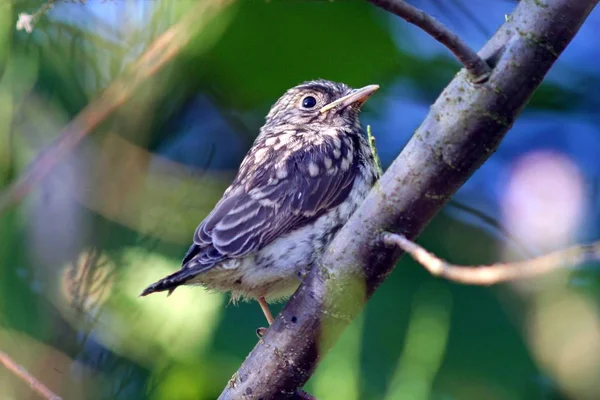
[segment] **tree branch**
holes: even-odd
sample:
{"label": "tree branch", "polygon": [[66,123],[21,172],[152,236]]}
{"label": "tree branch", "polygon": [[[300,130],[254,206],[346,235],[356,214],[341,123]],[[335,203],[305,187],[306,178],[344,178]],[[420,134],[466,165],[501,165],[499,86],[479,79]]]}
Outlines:
{"label": "tree branch", "polygon": [[400,17],[410,23],[420,28],[449,49],[464,66],[471,76],[473,83],[483,83],[488,79],[491,71],[490,66],[473,50],[461,39],[447,27],[425,12],[409,4],[402,0],[367,0],[375,5],[383,9]]}
{"label": "tree branch", "polygon": [[481,266],[462,266],[451,264],[437,257],[403,235],[388,233],[384,233],[383,242],[391,246],[396,246],[410,255],[428,271],[433,275],[464,284],[481,285],[490,285],[511,280],[529,278],[544,274],[561,268],[576,266],[588,261],[600,260],[600,242],[587,245],[580,245],[548,254],[529,260],[510,263],[499,263]]}
{"label": "tree branch", "polygon": [[0,364],[4,365],[11,372],[29,385],[34,391],[47,400],[61,400],[61,398],[55,394],[42,383],[33,376],[23,367],[15,362],[4,352],[0,351]]}
{"label": "tree branch", "polygon": [[493,68],[488,81],[480,85],[470,84],[466,71],[461,71],[438,98],[424,122],[363,203],[337,235],[320,264],[313,267],[303,283],[281,312],[223,391],[219,399],[290,399],[297,388],[303,386],[312,374],[320,360],[334,344],[344,329],[361,310],[367,300],[391,272],[401,253],[399,249],[390,249],[380,239],[382,231],[402,232],[408,238],[414,238],[457,190],[494,151],[550,68],[573,37],[598,0],[551,0],[520,1],[513,13],[479,53]]}

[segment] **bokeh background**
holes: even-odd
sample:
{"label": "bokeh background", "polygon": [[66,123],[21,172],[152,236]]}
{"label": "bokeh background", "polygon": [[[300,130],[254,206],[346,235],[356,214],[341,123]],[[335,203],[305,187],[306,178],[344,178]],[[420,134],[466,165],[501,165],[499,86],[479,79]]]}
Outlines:
{"label": "bokeh background", "polygon": [[[212,14],[198,15],[197,32],[180,54],[161,71],[146,81],[119,110],[107,119],[17,206],[0,214],[0,348],[65,399],[215,399],[257,340],[254,331],[265,322],[256,303],[230,305],[227,296],[197,288],[180,288],[171,296],[136,297],[145,286],[178,268],[194,229],[221,196],[258,131],[271,104],[289,87],[317,77],[340,81],[355,87],[376,83],[382,88],[366,105],[361,121],[371,126],[385,168],[401,150],[433,102],[460,67],[446,49],[416,28],[360,0],[319,1],[309,0],[275,1],[245,0]],[[597,263],[527,281],[488,288],[462,286],[432,278],[409,258],[404,258],[311,378],[306,390],[324,400],[383,399],[600,399],[600,277]],[[600,10],[596,10],[564,53],[497,151],[425,230],[418,242],[444,259],[468,265],[528,257],[579,242],[589,242],[600,237],[600,46]],[[36,25],[32,34],[14,29],[19,13],[32,13],[44,3],[37,1],[4,0],[0,5],[0,187],[8,187],[79,112],[134,63],[156,38],[193,9],[197,2],[161,0],[58,2]],[[480,48],[517,4],[502,0],[412,0],[457,32],[474,48]],[[28,386],[0,366],[0,399],[37,399]]]}

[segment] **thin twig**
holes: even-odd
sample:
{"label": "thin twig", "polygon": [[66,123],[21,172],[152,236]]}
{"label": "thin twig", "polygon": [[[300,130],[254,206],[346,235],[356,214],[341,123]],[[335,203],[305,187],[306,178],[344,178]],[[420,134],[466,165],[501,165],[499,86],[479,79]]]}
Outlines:
{"label": "thin twig", "polygon": [[28,384],[34,391],[44,398],[48,400],[61,400],[63,399],[55,394],[42,383],[34,377],[23,367],[15,362],[4,352],[0,351],[0,364],[4,365],[8,370]]}
{"label": "thin twig", "polygon": [[588,261],[600,260],[600,241],[589,245],[580,245],[528,260],[510,263],[498,263],[489,265],[471,266],[462,266],[451,264],[437,257],[401,234],[385,233],[382,240],[388,245],[397,247],[409,254],[428,271],[433,275],[464,284],[481,285],[489,285],[519,279],[529,278],[548,273],[559,269],[576,266]]}
{"label": "thin twig", "polygon": [[483,83],[488,79],[491,72],[489,65],[473,50],[461,39],[447,27],[425,12],[409,4],[402,0],[367,0],[375,5],[402,18],[408,22],[420,28],[449,49],[464,66],[471,76],[471,80],[475,83]]}
{"label": "thin twig", "polygon": [[212,13],[232,2],[232,0],[225,0],[217,1],[205,0],[196,5],[182,20],[168,30],[153,42],[149,48],[129,70],[124,76],[114,81],[97,99],[86,106],[64,129],[52,147],[42,153],[10,187],[0,194],[0,214],[8,208],[21,200],[31,191],[32,187],[52,171],[55,166],[89,134],[130,98],[138,87],[147,79],[155,74],[180,52],[194,34],[200,30],[206,23],[199,23],[198,16],[203,16],[205,21],[209,21],[207,14]]}

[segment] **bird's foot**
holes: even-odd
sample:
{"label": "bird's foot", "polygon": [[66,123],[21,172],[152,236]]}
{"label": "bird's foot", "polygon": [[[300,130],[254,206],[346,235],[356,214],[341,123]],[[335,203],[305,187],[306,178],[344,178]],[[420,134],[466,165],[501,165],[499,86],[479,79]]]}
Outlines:
{"label": "bird's foot", "polygon": [[[257,299],[257,300],[262,309],[265,316],[269,325],[269,326],[273,323],[274,319],[271,313],[265,298],[261,297]],[[258,335],[259,339],[262,339],[265,334],[267,330],[267,328],[261,327],[256,330],[257,337]]]}
{"label": "bird's foot", "polygon": [[261,339],[262,339],[266,333],[267,329],[268,328],[262,327],[260,327],[256,329],[256,334],[260,340]]}

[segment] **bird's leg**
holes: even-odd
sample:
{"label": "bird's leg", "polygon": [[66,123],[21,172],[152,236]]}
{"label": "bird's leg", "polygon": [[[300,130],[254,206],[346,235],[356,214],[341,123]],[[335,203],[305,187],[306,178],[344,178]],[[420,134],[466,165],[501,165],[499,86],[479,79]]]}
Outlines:
{"label": "bird's leg", "polygon": [[[263,297],[259,297],[258,302],[270,326],[273,323],[274,319],[265,298]],[[262,327],[257,329],[257,335],[261,338],[263,337],[267,329],[267,328]]]}
{"label": "bird's leg", "polygon": [[263,296],[258,299],[258,302],[270,326],[273,323],[274,319],[270,311],[268,304]]}

